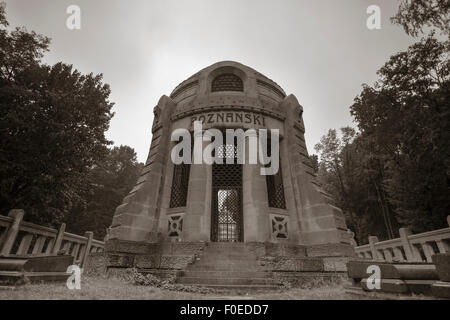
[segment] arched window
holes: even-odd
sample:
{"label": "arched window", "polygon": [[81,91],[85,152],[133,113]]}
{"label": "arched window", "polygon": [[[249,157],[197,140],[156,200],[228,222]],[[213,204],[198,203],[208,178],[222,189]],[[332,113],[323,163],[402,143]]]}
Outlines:
{"label": "arched window", "polygon": [[238,76],[234,74],[230,73],[225,73],[219,75],[213,79],[212,84],[211,91],[213,92],[226,91],[238,91],[243,92],[243,83],[242,79]]}

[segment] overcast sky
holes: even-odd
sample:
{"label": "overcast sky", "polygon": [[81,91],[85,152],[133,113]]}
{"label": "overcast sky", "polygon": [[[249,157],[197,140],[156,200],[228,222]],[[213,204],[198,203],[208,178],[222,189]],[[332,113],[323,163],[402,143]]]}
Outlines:
{"label": "overcast sky", "polygon": [[[352,124],[349,108],[354,98],[361,90],[361,83],[371,84],[377,79],[376,72],[391,55],[408,47],[413,41],[401,28],[390,24],[389,19],[396,12],[399,0],[271,0],[138,0],[7,0],[7,17],[11,26],[25,26],[52,39],[50,50],[43,61],[52,64],[61,61],[72,64],[83,73],[103,73],[105,82],[111,85],[112,92],[110,98],[115,104],[113,117],[107,136],[116,145],[129,145],[135,149],[141,162],[145,162],[151,139],[152,110],[162,94],[169,95],[175,86],[201,69],[221,60],[234,60],[250,66],[277,82],[288,94],[294,93],[304,108],[305,136],[309,152],[314,153],[313,147],[328,130]],[[66,26],[66,9],[71,3],[81,7],[81,30],[69,30]],[[380,30],[367,30],[367,7],[373,4],[380,6],[382,22]]]}

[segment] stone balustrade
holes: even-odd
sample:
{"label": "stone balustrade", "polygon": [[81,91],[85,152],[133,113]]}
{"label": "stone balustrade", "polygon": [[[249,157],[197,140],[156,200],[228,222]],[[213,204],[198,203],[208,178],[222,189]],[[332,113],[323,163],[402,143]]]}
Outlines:
{"label": "stone balustrade", "polygon": [[69,233],[65,231],[66,226],[64,223],[60,226],[59,230],[23,221],[24,211],[19,209],[10,210],[7,217],[0,215],[0,256],[46,256],[60,254],[63,252],[74,257],[75,263],[83,267],[89,254],[104,251],[104,242],[93,239],[93,233],[89,231],[85,232],[84,236]]}
{"label": "stone balustrade", "polygon": [[447,220],[449,227],[437,230],[416,234],[412,234],[409,228],[399,228],[400,238],[393,239],[379,242],[377,237],[373,236],[369,236],[369,244],[355,247],[355,252],[360,258],[364,258],[392,262],[402,262],[406,261],[411,262],[425,262],[432,263],[432,255],[439,253],[450,253],[450,215]]}

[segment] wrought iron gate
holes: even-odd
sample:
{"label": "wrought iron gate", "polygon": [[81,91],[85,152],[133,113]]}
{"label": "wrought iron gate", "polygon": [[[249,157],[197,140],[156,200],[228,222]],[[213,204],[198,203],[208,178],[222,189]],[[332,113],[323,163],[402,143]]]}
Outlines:
{"label": "wrought iron gate", "polygon": [[242,197],[242,165],[238,164],[213,164],[212,171],[212,209],[211,240],[215,242],[238,242],[243,241]]}

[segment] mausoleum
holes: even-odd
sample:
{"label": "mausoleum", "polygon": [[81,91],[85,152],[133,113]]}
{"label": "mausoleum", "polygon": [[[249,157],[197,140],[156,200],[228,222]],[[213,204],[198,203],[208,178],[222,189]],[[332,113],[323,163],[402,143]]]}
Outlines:
{"label": "mausoleum", "polygon": [[[199,264],[206,251],[213,255],[214,247],[223,254],[227,250],[249,255],[247,251],[254,253],[257,268],[268,268],[266,263],[260,263],[262,258],[271,256],[299,258],[348,256],[352,254],[351,237],[347,229],[342,211],[333,205],[332,198],[321,189],[310,161],[304,138],[303,108],[293,94],[287,95],[277,83],[253,69],[237,62],[225,61],[213,64],[193,75],[178,85],[169,96],[163,95],[154,109],[151,144],[147,160],[140,176],[134,187],[116,210],[109,232],[107,249],[110,254],[110,267],[141,267],[145,269],[165,269],[184,270],[191,265]],[[178,141],[172,141],[172,133],[177,129],[185,129],[192,133],[193,141],[201,132],[194,132],[195,121],[202,123],[202,130],[251,129],[256,136],[261,128],[270,132],[277,130],[279,134],[279,169],[275,175],[262,175],[260,169],[265,165],[246,162],[241,164],[233,161],[221,164],[172,163],[171,152]],[[236,158],[237,143],[224,144],[218,155],[224,158]],[[250,134],[245,136],[244,153],[248,156]],[[325,272],[323,258],[321,262],[320,272]],[[204,140],[201,147],[205,148],[208,142]],[[298,268],[290,271],[303,271]]]}

